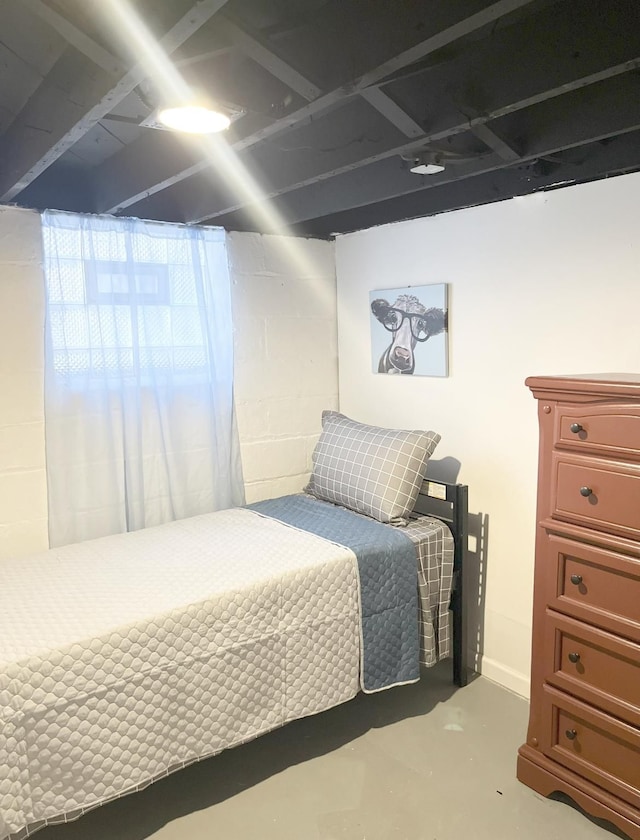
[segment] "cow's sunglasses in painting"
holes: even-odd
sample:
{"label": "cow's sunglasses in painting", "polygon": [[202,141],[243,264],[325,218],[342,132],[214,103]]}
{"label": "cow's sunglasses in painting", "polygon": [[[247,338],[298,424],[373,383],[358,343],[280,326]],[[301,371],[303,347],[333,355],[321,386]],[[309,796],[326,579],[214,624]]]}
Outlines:
{"label": "cow's sunglasses in painting", "polygon": [[398,331],[407,318],[410,323],[411,334],[416,341],[421,342],[425,341],[429,338],[430,334],[428,330],[427,322],[423,315],[419,313],[409,313],[403,310],[393,307],[389,307],[378,315],[378,318],[386,330],[394,333]]}

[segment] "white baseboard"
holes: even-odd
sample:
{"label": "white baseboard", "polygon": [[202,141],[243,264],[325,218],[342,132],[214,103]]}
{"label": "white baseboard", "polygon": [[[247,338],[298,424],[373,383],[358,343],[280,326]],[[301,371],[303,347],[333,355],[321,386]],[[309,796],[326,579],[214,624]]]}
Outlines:
{"label": "white baseboard", "polygon": [[530,697],[530,679],[529,675],[514,670],[488,657],[469,651],[468,654],[468,662],[475,666],[475,669],[485,677],[495,682],[513,692],[527,699]]}

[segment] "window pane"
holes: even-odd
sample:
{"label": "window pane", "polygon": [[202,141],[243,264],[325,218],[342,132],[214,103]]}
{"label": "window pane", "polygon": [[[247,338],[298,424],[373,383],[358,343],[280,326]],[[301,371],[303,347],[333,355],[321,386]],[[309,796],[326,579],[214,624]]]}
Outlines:
{"label": "window pane", "polygon": [[129,294],[129,285],[128,276],[124,273],[116,273],[106,272],[98,270],[96,273],[96,289],[99,294],[109,295],[116,294]]}
{"label": "window pane", "polygon": [[77,253],[83,257],[86,261],[114,261],[127,262],[126,238],[123,232],[96,231],[92,231],[90,240],[84,242],[84,246]]}
{"label": "window pane", "polygon": [[174,370],[180,371],[204,369],[208,366],[208,358],[205,348],[201,347],[179,347],[174,349],[173,357],[174,359]]}
{"label": "window pane", "polygon": [[99,225],[86,237],[83,230],[45,229],[45,253],[48,261],[47,288],[55,370],[64,374],[113,374],[114,383],[122,376],[132,376],[139,370],[152,377],[154,371],[204,374],[207,363],[206,337],[199,307],[203,290],[198,291],[198,281],[191,260],[205,257],[201,242],[193,243],[188,236],[169,237],[100,230]]}
{"label": "window pane", "polygon": [[61,259],[52,264],[47,274],[47,291],[49,302],[55,304],[60,303],[85,304],[85,287],[84,264],[80,259]]}
{"label": "window pane", "polygon": [[173,353],[170,347],[163,348],[155,347],[141,347],[139,356],[140,362],[140,368],[145,371],[153,370],[168,371],[173,368],[172,361]]}
{"label": "window pane", "polygon": [[192,269],[188,266],[184,265],[169,265],[169,281],[171,300],[172,304],[178,304],[197,305],[198,302],[197,297],[195,280]]}
{"label": "window pane", "polygon": [[46,252],[56,259],[67,258],[77,258],[81,256],[82,252],[82,233],[80,229],[69,230],[60,228],[55,230],[47,228],[43,230],[43,237]]}
{"label": "window pane", "polygon": [[87,307],[87,311],[89,327],[89,346],[98,348],[103,347],[111,348],[119,347],[133,347],[133,341],[130,307],[123,305],[117,305],[111,306],[104,305]]}
{"label": "window pane", "polygon": [[90,351],[90,370],[102,374],[109,373],[125,375],[128,373],[133,374],[135,370],[133,349],[128,348],[95,348]]}
{"label": "window pane", "polygon": [[90,354],[88,350],[67,351],[65,350],[56,350],[53,354],[54,368],[58,374],[69,375],[85,373],[89,370],[90,362]]}
{"label": "window pane", "polygon": [[49,317],[50,333],[54,348],[87,348],[89,344],[89,331],[86,311],[84,307],[64,307],[56,306],[50,308]]}
{"label": "window pane", "polygon": [[138,339],[140,347],[163,346],[170,347],[172,343],[171,330],[171,320],[169,307],[163,306],[139,306],[137,317]]}
{"label": "window pane", "polygon": [[172,325],[173,323],[173,344],[176,346],[199,346],[203,344],[203,337],[199,311],[194,307],[181,307],[173,310]]}
{"label": "window pane", "polygon": [[179,265],[190,266],[192,259],[192,245],[190,240],[187,236],[176,239],[169,239],[167,242],[167,262],[177,266]]}
{"label": "window pane", "polygon": [[135,280],[136,294],[152,296],[156,296],[160,293],[159,282],[159,276],[143,273],[143,274],[136,273]]}
{"label": "window pane", "polygon": [[132,235],[132,251],[133,261],[137,263],[159,263],[166,264],[168,261],[167,248],[167,243],[165,239],[151,237],[140,234]]}

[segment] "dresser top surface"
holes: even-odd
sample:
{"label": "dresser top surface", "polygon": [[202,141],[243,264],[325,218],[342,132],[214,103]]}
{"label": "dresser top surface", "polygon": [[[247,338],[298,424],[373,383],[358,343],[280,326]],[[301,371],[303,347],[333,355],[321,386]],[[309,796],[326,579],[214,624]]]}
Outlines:
{"label": "dresser top surface", "polygon": [[601,373],[597,374],[588,374],[541,376],[530,376],[524,382],[533,392],[535,396],[572,395],[570,394],[598,397],[629,397],[640,400],[640,374],[634,373]]}

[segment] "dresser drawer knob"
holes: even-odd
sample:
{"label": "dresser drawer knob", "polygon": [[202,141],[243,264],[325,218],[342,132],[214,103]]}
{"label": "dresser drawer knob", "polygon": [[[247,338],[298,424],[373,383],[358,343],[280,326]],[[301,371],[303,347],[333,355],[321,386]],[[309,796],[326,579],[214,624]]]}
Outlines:
{"label": "dresser drawer knob", "polygon": [[580,488],[580,494],[584,497],[588,497],[592,495],[593,491],[592,489],[586,486],[584,486]]}
{"label": "dresser drawer knob", "polygon": [[577,586],[581,584],[583,580],[582,576],[578,574],[571,574],[570,579],[571,583]]}
{"label": "dresser drawer knob", "polygon": [[578,663],[580,659],[580,654],[575,652],[569,652],[568,657],[569,661],[574,664]]}
{"label": "dresser drawer knob", "polygon": [[570,740],[574,740],[577,736],[577,731],[574,729],[567,729],[565,733],[567,738]]}
{"label": "dresser drawer knob", "polygon": [[583,426],[578,423],[573,422],[570,426],[570,431],[575,434],[577,434],[582,431],[583,431]]}

